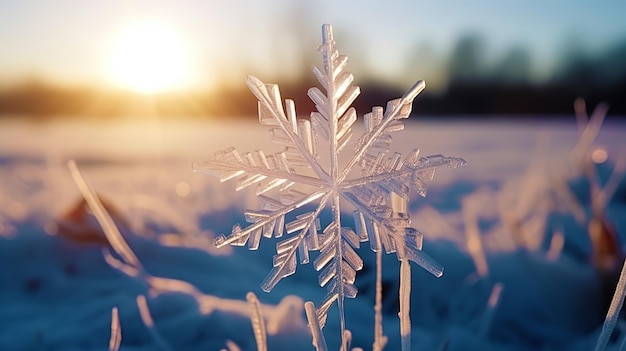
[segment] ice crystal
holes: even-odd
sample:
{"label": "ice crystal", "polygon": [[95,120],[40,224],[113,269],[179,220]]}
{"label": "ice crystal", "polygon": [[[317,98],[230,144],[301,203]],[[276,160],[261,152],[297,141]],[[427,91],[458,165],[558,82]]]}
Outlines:
{"label": "ice crystal", "polygon": [[[402,120],[409,117],[413,100],[425,87],[425,82],[419,81],[400,98],[388,102],[386,108],[376,107],[364,116],[365,132],[355,143],[353,155],[344,150],[352,136],[357,113],[351,105],[360,92],[360,87],[353,85],[353,75],[346,71],[348,59],[337,51],[330,24],[322,27],[323,42],[319,49],[323,58],[323,68],[313,67],[313,73],[326,93],[316,87],[309,89],[308,94],[318,110],[311,113],[310,120],[296,118],[294,101],[287,99],[283,107],[278,87],[250,76],[247,81],[248,87],[257,98],[260,124],[270,127],[273,142],[284,145],[283,152],[268,155],[258,150],[251,153],[239,153],[234,147],[218,152],[212,160],[194,165],[194,170],[220,176],[221,182],[236,179],[236,191],[254,185],[262,208],[245,211],[245,219],[252,224],[243,228],[237,223],[229,235],[220,235],[215,240],[215,246],[235,245],[258,249],[261,237],[279,239],[273,261],[273,268],[262,284],[262,289],[268,293],[283,278],[295,273],[298,263],[309,263],[309,251],[320,251],[313,264],[319,275],[319,285],[327,287],[327,295],[317,307],[317,315],[323,327],[330,306],[337,302],[343,327],[343,303],[345,298],[353,298],[358,294],[354,283],[357,271],[363,267],[363,261],[356,250],[362,242],[369,241],[372,250],[398,254],[398,258],[413,261],[437,277],[443,273],[443,268],[422,251],[422,233],[411,227],[407,207],[410,190],[414,189],[421,197],[426,195],[425,181],[433,178],[435,169],[444,165],[453,168],[464,165],[464,159],[437,155],[420,157],[418,148],[405,156],[399,153],[391,153],[392,134],[404,128]],[[355,229],[342,226],[342,207],[349,203],[354,211]],[[329,206],[332,216],[329,223],[320,224],[319,215]],[[328,160],[324,165],[320,156],[325,151]],[[348,155],[346,163],[340,163],[340,155]],[[305,212],[304,207],[314,209]]]}

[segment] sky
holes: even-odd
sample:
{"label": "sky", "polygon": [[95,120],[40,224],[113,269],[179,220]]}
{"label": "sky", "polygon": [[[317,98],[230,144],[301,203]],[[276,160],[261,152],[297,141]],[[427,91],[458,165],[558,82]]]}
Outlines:
{"label": "sky", "polygon": [[320,40],[322,23],[332,23],[339,49],[349,56],[355,71],[365,72],[372,77],[402,78],[412,62],[408,58],[421,54],[442,57],[449,53],[459,37],[468,33],[481,34],[487,43],[487,57],[496,57],[516,45],[525,46],[532,53],[537,76],[554,67],[561,51],[568,41],[579,41],[591,51],[600,51],[619,39],[626,38],[626,2],[610,1],[592,3],[578,0],[477,1],[415,1],[327,0],[305,1],[269,0],[246,1],[242,0],[220,1],[185,0],[181,1],[153,1],[0,0],[0,86],[30,79],[39,79],[71,84],[108,84],[112,52],[125,33],[124,29],[136,22],[147,19],[156,19],[167,24],[176,34],[186,52],[190,78],[187,84],[193,88],[206,89],[225,81],[244,79],[246,74],[277,76],[298,72],[302,59],[317,60],[316,46]]}

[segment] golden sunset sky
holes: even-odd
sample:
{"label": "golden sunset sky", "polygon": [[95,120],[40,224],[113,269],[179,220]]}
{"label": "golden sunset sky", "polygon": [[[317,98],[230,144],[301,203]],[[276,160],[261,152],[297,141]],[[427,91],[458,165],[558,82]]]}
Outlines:
{"label": "golden sunset sky", "polygon": [[626,37],[626,2],[597,2],[556,0],[504,1],[357,1],[318,0],[314,1],[262,0],[204,1],[199,0],[171,1],[152,1],[0,0],[0,87],[30,80],[38,80],[77,85],[110,85],[146,91],[180,88],[199,90],[211,89],[220,84],[241,84],[247,74],[270,77],[288,77],[301,72],[303,65],[319,59],[315,50],[320,40],[320,28],[323,23],[333,24],[339,48],[350,57],[353,71],[371,78],[412,82],[436,63],[438,57],[447,57],[460,36],[469,32],[477,33],[486,39],[488,56],[496,57],[515,45],[527,48],[533,55],[533,75],[539,79],[558,64],[559,54],[569,41],[577,41],[590,51],[601,50],[611,43]]}

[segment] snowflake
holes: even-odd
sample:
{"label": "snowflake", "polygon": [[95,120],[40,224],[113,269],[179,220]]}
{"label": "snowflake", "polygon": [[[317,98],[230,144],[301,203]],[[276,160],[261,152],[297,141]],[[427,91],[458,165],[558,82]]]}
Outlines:
{"label": "snowflake", "polygon": [[[295,273],[298,262],[308,264],[310,251],[320,251],[313,264],[319,275],[319,285],[327,287],[327,295],[317,307],[318,318],[324,323],[329,307],[338,302],[342,327],[344,298],[356,298],[357,290],[354,284],[356,272],[363,267],[363,262],[356,250],[362,242],[369,241],[371,250],[397,254],[398,258],[413,261],[436,276],[442,276],[443,268],[422,251],[422,233],[411,227],[407,207],[410,189],[424,197],[426,193],[425,180],[433,178],[435,169],[444,165],[453,168],[467,164],[463,159],[438,155],[420,157],[418,148],[405,156],[399,153],[390,154],[391,134],[404,128],[402,120],[409,117],[413,100],[425,87],[425,82],[419,81],[400,98],[388,102],[386,109],[376,107],[364,116],[365,130],[354,146],[354,153],[344,165],[339,159],[353,134],[352,126],[357,120],[357,112],[351,105],[360,92],[359,87],[352,84],[354,78],[346,69],[348,58],[338,54],[330,25],[323,25],[323,42],[319,48],[323,58],[323,70],[313,66],[313,72],[326,93],[315,87],[308,90],[308,95],[315,104],[317,111],[311,113],[310,120],[296,118],[294,101],[287,99],[283,108],[278,87],[272,84],[265,84],[255,77],[248,77],[247,86],[258,99],[259,123],[271,127],[272,142],[285,145],[283,152],[267,155],[262,151],[241,154],[234,147],[217,152],[213,160],[194,165],[194,170],[220,176],[221,182],[237,179],[236,191],[255,185],[261,209],[245,211],[245,219],[251,224],[243,229],[238,223],[228,236],[219,235],[214,242],[217,247],[228,245],[247,246],[252,250],[258,249],[261,238],[279,238],[273,260],[273,268],[262,284],[262,289],[269,293],[281,279]],[[342,203],[354,207],[355,229],[342,226]],[[332,220],[322,228],[318,217],[327,206],[332,214]],[[327,152],[328,164],[321,165],[321,151]],[[295,214],[311,203],[313,211]],[[280,196],[274,197],[268,195],[271,189]],[[286,215],[296,216],[286,222]]]}

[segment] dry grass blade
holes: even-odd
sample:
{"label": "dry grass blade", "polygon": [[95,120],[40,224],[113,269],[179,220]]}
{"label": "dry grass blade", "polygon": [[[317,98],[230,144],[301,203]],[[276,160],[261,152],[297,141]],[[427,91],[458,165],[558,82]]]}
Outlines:
{"label": "dry grass blade", "polygon": [[160,350],[165,351],[172,351],[172,349],[165,340],[159,333],[155,327],[146,299],[144,295],[138,295],[136,300],[139,310],[141,318],[148,331]]}
{"label": "dry grass blade", "polygon": [[305,308],[306,314],[309,324],[310,329],[312,334],[312,341],[314,346],[317,351],[327,351],[327,348],[324,336],[323,335],[322,330],[315,306],[312,301],[308,301],[304,304]]}
{"label": "dry grass blade", "polygon": [[411,331],[410,308],[411,277],[411,272],[408,260],[406,258],[401,260],[400,273],[400,290],[399,292],[400,308],[399,316],[400,320],[401,344],[401,351],[411,351]]}
{"label": "dry grass blade", "polygon": [[75,161],[71,159],[68,163],[68,167],[75,182],[88,205],[93,214],[96,218],[112,248],[123,258],[125,262],[141,270],[141,263],[130,248],[119,231],[112,218],[106,210],[96,193],[90,187],[82,175]]}
{"label": "dry grass blade", "polygon": [[[599,133],[609,108],[608,103],[599,103],[596,107],[581,134],[578,142],[571,153],[571,158],[575,164],[581,164],[591,148],[592,145]],[[581,107],[575,104],[576,112],[577,115],[587,114]],[[579,121],[584,120],[584,117],[576,116]]]}
{"label": "dry grass blade", "polygon": [[376,284],[375,307],[374,306],[375,314],[375,327],[374,336],[373,351],[382,351],[387,343],[387,338],[383,332],[382,300],[382,250],[376,251]]}
{"label": "dry grass blade", "polygon": [[111,334],[109,344],[109,351],[118,351],[120,347],[122,338],[120,320],[119,322],[118,308],[113,306],[112,310],[111,325]]}
{"label": "dry grass blade", "polygon": [[606,208],[608,204],[618,188],[623,179],[626,172],[626,157],[622,157],[616,162],[610,177],[602,188],[596,196],[593,202],[594,202],[599,209],[603,212]]}
{"label": "dry grass blade", "polygon": [[245,296],[248,302],[250,307],[250,316],[251,320],[258,351],[267,351],[267,334],[266,330],[265,323],[261,310],[261,306],[259,301],[255,294],[250,292]]}
{"label": "dry grass blade", "polygon": [[619,313],[622,307],[626,293],[626,261],[625,259],[618,283],[609,308],[608,312],[595,348],[595,351],[604,351],[619,318]]}
{"label": "dry grass blade", "polygon": [[477,204],[470,198],[466,198],[462,204],[462,211],[465,227],[467,247],[476,267],[477,273],[480,277],[486,277],[489,273],[488,265],[482,244],[480,231],[478,224]]}
{"label": "dry grass blade", "polygon": [[500,302],[502,292],[503,288],[503,284],[499,282],[493,285],[493,287],[490,294],[485,312],[483,317],[482,324],[479,334],[482,340],[486,339],[491,328],[496,310]]}

